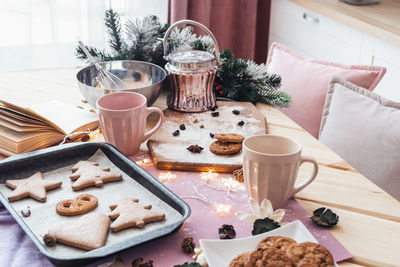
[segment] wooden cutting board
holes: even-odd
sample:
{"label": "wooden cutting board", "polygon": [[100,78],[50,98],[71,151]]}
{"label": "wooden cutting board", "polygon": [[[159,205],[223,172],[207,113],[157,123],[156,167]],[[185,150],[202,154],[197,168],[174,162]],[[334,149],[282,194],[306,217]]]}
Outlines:
{"label": "wooden cutting board", "polygon": [[[209,149],[210,144],[217,140],[211,137],[209,133],[235,133],[243,135],[245,137],[256,134],[261,134],[266,133],[266,120],[264,116],[259,113],[253,104],[245,102],[233,102],[217,101],[219,116],[215,117],[211,116],[212,111],[200,113],[181,113],[168,109],[164,110],[165,122],[157,132],[151,138],[147,143],[150,153],[157,168],[168,170],[211,171],[220,172],[231,172],[241,167],[243,151],[238,154],[229,156],[217,155],[213,154]],[[198,145],[204,148],[200,153],[193,153],[185,149],[191,145]],[[179,129],[180,124],[185,124],[186,130],[180,130],[180,136],[173,136],[173,132]],[[240,114],[236,115],[231,112],[234,110],[239,110]],[[241,121],[246,123],[242,126],[237,125]],[[198,122],[194,122],[197,118]]]}

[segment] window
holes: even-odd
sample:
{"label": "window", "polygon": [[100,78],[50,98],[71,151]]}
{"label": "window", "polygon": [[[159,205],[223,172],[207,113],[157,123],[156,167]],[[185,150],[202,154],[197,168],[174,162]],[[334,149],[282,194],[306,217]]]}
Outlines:
{"label": "window", "polygon": [[0,1],[0,71],[7,71],[42,68],[57,68],[79,66],[85,63],[76,59],[75,54],[76,39],[80,38],[85,44],[101,48],[108,47],[108,36],[104,26],[104,16],[105,10],[111,7],[120,13],[122,22],[128,19],[141,18],[147,15],[157,15],[163,23],[167,21],[168,5],[168,0],[67,0],[20,0],[16,1],[10,0]]}

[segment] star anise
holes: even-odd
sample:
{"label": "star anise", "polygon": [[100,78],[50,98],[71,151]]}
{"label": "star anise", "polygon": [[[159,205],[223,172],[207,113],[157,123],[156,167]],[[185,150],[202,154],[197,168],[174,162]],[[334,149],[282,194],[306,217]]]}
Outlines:
{"label": "star anise", "polygon": [[187,146],[187,150],[188,150],[193,153],[200,153],[204,148],[197,145],[192,145],[188,147]]}
{"label": "star anise", "polygon": [[233,225],[231,225],[223,224],[221,228],[218,229],[220,239],[231,239],[235,238],[236,234],[236,233],[234,229]]}
{"label": "star anise", "polygon": [[181,247],[183,251],[187,254],[193,253],[194,252],[195,244],[192,237],[188,237],[184,238],[181,244]]}

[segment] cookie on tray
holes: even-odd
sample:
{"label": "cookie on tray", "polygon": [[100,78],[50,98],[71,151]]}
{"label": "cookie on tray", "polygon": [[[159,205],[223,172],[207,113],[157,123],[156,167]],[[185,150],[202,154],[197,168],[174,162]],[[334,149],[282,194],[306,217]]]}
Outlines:
{"label": "cookie on tray", "polygon": [[119,173],[111,173],[109,168],[105,168],[98,166],[98,163],[86,161],[80,161],[74,165],[71,169],[73,173],[70,177],[71,181],[75,181],[72,186],[73,191],[77,191],[89,187],[94,186],[99,187],[108,182],[117,181],[122,179],[122,175]]}
{"label": "cookie on tray", "polygon": [[301,243],[291,244],[287,249],[286,253],[296,266],[308,266],[305,264],[313,264],[319,267],[334,267],[334,262],[333,257],[328,249],[319,244],[311,242],[305,242]]}
{"label": "cookie on tray", "polygon": [[113,211],[109,214],[109,218],[115,220],[110,227],[111,231],[116,232],[128,228],[133,227],[142,228],[147,223],[165,220],[165,213],[163,213],[151,210],[152,206],[150,205],[144,205],[140,204],[138,199],[130,198],[125,198],[117,201],[109,207]]}
{"label": "cookie on tray", "polygon": [[66,216],[70,216],[79,215],[87,212],[96,208],[98,204],[98,200],[94,195],[88,194],[81,194],[74,199],[70,199],[61,201],[57,204],[56,208],[56,212],[60,215]]}
{"label": "cookie on tray", "polygon": [[220,141],[216,141],[212,143],[211,144],[209,148],[212,153],[219,155],[230,155],[239,153],[242,149],[242,144],[240,143],[225,143]]}
{"label": "cookie on tray", "polygon": [[29,197],[45,203],[47,195],[46,191],[60,187],[63,181],[58,181],[44,180],[41,172],[36,172],[35,174],[29,177],[24,179],[6,180],[6,185],[10,188],[15,190],[8,196],[8,201],[13,201]]}
{"label": "cookie on tray", "polygon": [[226,143],[242,143],[244,139],[244,138],[242,135],[230,133],[216,133],[213,137],[219,141]]}
{"label": "cookie on tray", "polygon": [[288,237],[278,236],[269,236],[271,237],[267,237],[258,243],[257,248],[262,248],[271,247],[279,249],[285,252],[289,246],[296,243],[296,241]]}
{"label": "cookie on tray", "polygon": [[83,216],[76,220],[70,220],[56,224],[51,227],[48,232],[48,237],[54,238],[56,242],[75,247],[85,250],[91,250],[96,249],[105,245],[107,238],[109,229],[110,221],[107,215],[100,213],[92,213]]}
{"label": "cookie on tray", "polygon": [[229,267],[245,267],[245,264],[248,260],[248,258],[251,252],[246,252],[237,256],[230,262]]}
{"label": "cookie on tray", "polygon": [[264,248],[259,248],[252,252],[250,254],[244,266],[245,267],[264,267],[268,266],[281,267],[292,267],[292,262],[289,258],[284,251],[271,247],[268,247]]}

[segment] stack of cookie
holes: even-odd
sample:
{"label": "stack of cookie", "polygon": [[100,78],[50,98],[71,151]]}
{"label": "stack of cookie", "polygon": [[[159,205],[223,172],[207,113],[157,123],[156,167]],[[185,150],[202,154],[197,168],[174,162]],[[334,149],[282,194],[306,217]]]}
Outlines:
{"label": "stack of cookie", "polygon": [[288,237],[276,236],[272,236],[264,239],[257,245],[256,250],[241,254],[234,258],[229,265],[229,267],[263,267],[267,266],[282,267],[334,267],[334,261],[332,255],[326,248],[319,244],[310,242],[297,243],[296,241]]}
{"label": "stack of cookie", "polygon": [[211,144],[209,148],[212,153],[219,155],[231,155],[239,153],[242,149],[242,143],[244,139],[245,138],[241,135],[232,133],[218,133],[214,135],[214,138],[218,140],[212,143]]}

